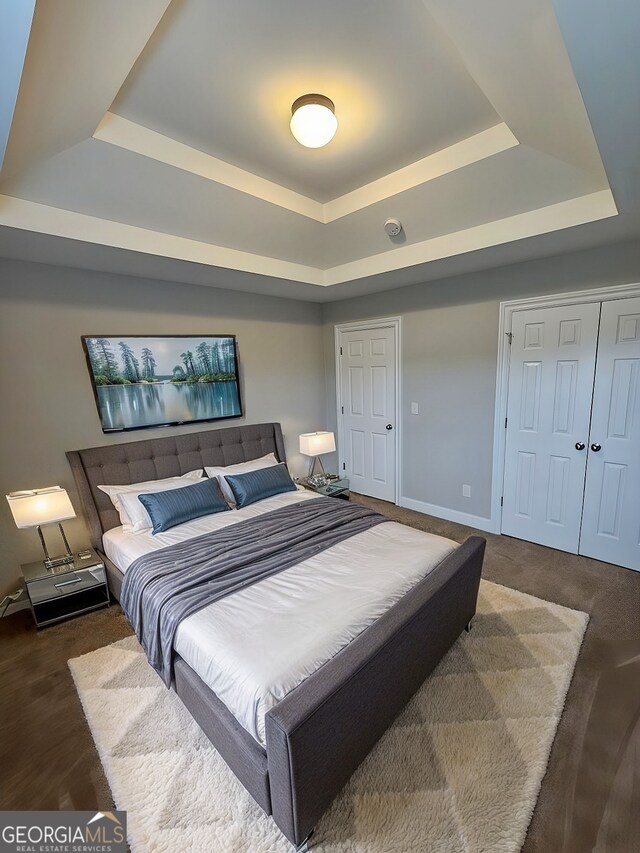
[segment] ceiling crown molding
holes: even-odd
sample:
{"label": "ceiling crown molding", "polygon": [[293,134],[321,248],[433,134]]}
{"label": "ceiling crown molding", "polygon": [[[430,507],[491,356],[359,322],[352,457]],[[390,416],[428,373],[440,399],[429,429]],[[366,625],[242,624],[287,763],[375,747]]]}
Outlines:
{"label": "ceiling crown molding", "polygon": [[325,270],[142,228],[6,196],[0,195],[0,225],[180,260],[327,287],[366,277],[421,264],[617,215],[618,211],[610,190],[606,190],[395,249]]}
{"label": "ceiling crown molding", "polygon": [[517,146],[519,142],[505,123],[498,124],[334,199],[322,203],[262,177],[108,111],[93,134],[93,138],[247,194],[324,224],[329,223],[388,198]]}
{"label": "ceiling crown molding", "polygon": [[231,188],[312,219],[318,222],[324,222],[323,205],[303,195],[227,162],[110,112],[106,112],[93,134],[93,138],[104,143],[114,145],[134,153]]}

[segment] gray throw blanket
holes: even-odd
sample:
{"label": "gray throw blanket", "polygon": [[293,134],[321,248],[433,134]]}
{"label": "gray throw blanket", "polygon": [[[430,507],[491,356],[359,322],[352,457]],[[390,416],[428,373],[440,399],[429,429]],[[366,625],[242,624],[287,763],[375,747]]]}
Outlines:
{"label": "gray throw blanket", "polygon": [[314,499],[281,508],[151,553],[135,560],[125,573],[121,595],[121,604],[151,664],[169,687],[172,681],[172,653],[175,634],[182,620],[212,603],[301,562],[352,536],[388,520],[369,508],[335,499]]}

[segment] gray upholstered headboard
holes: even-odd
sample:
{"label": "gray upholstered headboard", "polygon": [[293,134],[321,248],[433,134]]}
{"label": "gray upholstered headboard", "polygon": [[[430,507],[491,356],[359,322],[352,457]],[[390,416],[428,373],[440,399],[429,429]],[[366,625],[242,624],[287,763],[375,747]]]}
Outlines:
{"label": "gray upholstered headboard", "polygon": [[267,423],[212,430],[163,438],[156,438],[66,452],[85,512],[93,546],[102,549],[102,533],[121,524],[119,516],[108,496],[98,489],[99,484],[113,485],[128,484],[180,475],[205,466],[225,466],[258,458],[273,451],[280,462],[286,462],[282,431],[279,423]]}

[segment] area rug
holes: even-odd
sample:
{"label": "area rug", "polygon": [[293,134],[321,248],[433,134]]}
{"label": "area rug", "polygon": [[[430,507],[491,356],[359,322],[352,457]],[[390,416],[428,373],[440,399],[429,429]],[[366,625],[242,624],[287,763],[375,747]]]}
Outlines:
{"label": "area rug", "polygon": [[[531,818],[588,619],[586,615],[483,580],[472,632],[463,634],[348,783],[316,829],[311,848],[318,853],[481,853],[504,853],[520,850]],[[68,662],[118,809],[127,810],[130,847],[134,853],[248,853],[291,853],[292,847],[241,786],[173,692],[167,690],[147,662],[134,636]]]}

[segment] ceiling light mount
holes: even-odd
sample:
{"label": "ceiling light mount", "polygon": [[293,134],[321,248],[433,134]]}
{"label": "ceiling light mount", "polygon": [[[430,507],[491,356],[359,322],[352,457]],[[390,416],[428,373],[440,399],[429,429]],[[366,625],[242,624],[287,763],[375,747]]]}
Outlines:
{"label": "ceiling light mount", "polygon": [[290,128],[293,135],[299,143],[306,147],[313,148],[322,147],[330,142],[337,129],[337,120],[335,114],[335,105],[331,99],[321,94],[306,94],[296,99],[292,105],[292,117],[290,123]]}
{"label": "ceiling light mount", "polygon": [[312,93],[301,96],[295,100],[292,106],[292,116],[300,108],[306,105],[315,104],[326,107],[335,113],[335,104],[331,99],[323,95],[315,93]]}

